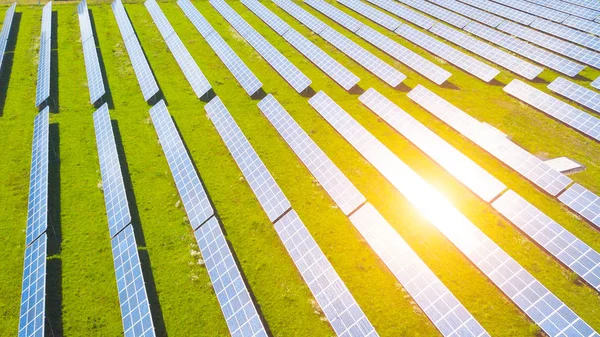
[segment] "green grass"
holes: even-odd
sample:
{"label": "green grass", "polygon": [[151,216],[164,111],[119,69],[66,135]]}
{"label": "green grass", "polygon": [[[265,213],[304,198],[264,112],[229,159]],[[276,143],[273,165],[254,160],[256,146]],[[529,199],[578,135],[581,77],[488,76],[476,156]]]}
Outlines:
{"label": "green grass", "polygon": [[[55,276],[49,284],[48,306],[51,323],[60,336],[122,336],[121,323],[95,140],[75,4],[55,4],[58,21],[59,113],[51,115],[52,128],[57,128],[60,177],[53,199],[60,210],[52,222],[60,231],[60,240],[50,237],[61,248],[52,257],[49,270]],[[156,295],[151,296],[153,308],[160,306],[165,331],[172,336],[228,336],[228,332],[204,267],[197,263],[196,245],[163,154],[109,4],[90,5],[115,107],[111,112],[120,133],[145,242],[138,241],[149,258]],[[219,214],[225,230],[273,336],[333,336],[333,331],[312,305],[312,297],[250,189],[192,91],[142,3],[125,5],[175,120]],[[349,222],[256,107],[174,2],[164,2],[161,7],[219,95],[381,336],[435,336],[439,334]],[[494,336],[535,336],[539,330],[509,300],[399,194],[390,184],[349,145],[232,29],[205,0],[194,3],[264,84],[265,91],[273,94],[477,319]],[[600,330],[600,301],[598,294],[503,219],[498,214],[359,103],[356,96],[344,91],[238,2],[231,5],[313,81],[312,88],[326,92],[411,167],[441,191],[466,216],[594,328]],[[0,120],[0,228],[0,248],[4,256],[0,265],[0,337],[17,333],[24,244],[34,106],[41,7],[22,5],[16,10],[22,14],[4,112]],[[571,177],[598,194],[600,145],[505,94],[501,88],[515,76],[505,70],[498,78],[499,84],[487,84],[424,52],[365,20],[370,25],[452,72],[451,81],[458,89],[436,86],[303,4],[305,8],[408,75],[406,86],[424,85],[468,113],[499,128],[532,153],[545,157],[568,156],[585,165],[587,169]],[[263,3],[360,77],[362,89],[375,88],[591,246],[600,251],[600,234],[525,180],[409,100],[403,91],[393,90],[270,3]],[[577,81],[583,84],[599,75],[598,71],[586,70]],[[551,82],[558,74],[546,70],[540,78]],[[546,83],[527,82],[546,91]],[[2,19],[7,7],[0,7]]]}

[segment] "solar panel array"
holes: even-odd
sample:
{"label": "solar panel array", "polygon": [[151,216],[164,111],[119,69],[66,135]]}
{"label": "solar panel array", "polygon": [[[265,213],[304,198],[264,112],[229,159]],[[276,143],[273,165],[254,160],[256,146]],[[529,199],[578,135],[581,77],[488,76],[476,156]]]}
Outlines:
{"label": "solar panel array", "polygon": [[519,23],[527,25],[531,24],[537,18],[532,15],[503,5],[489,0],[458,0],[458,1],[491,13],[498,16],[506,18]]}
{"label": "solar panel array", "polygon": [[48,187],[49,149],[49,108],[47,107],[35,117],[34,124],[34,130],[32,146],[32,157],[30,175],[27,222],[26,233],[26,245],[30,244],[46,231],[48,223]]}
{"label": "solar panel array", "polygon": [[[399,71],[337,31],[328,26],[290,0],[274,0],[272,1],[289,14],[293,16],[309,28],[315,33],[320,35],[325,40],[369,71],[392,87],[396,87],[407,77]],[[311,28],[315,26],[318,30]]]}
{"label": "solar panel array", "polygon": [[360,80],[357,76],[350,71],[301,34],[294,29],[290,27],[287,23],[277,16],[258,1],[254,0],[242,0],[241,2],[266,23],[289,43],[341,86],[348,91],[355,86]]}
{"label": "solar panel array", "polygon": [[16,6],[16,2],[9,7],[5,14],[5,17],[3,23],[2,29],[0,32],[0,71],[2,68],[3,60],[6,49],[10,35],[10,33],[12,26],[12,22]]}
{"label": "solar panel array", "polygon": [[548,85],[549,89],[579,104],[597,112],[600,113],[600,94],[558,76],[553,82]]}
{"label": "solar panel array", "polygon": [[564,1],[552,0],[542,0],[544,1],[536,0],[530,0],[530,1],[544,6],[550,8],[566,13],[570,14],[589,20],[597,20],[600,15],[600,10],[595,10],[588,8],[569,3]]}
{"label": "solar panel array", "polygon": [[38,65],[38,72],[36,88],[36,107],[40,107],[50,96],[51,49],[52,47],[51,43],[52,25],[52,2],[48,2],[43,8],[41,29]]}
{"label": "solar panel array", "polygon": [[567,26],[572,27],[591,34],[600,35],[600,23],[579,18],[574,16],[571,16],[561,23]]}
{"label": "solar panel array", "polygon": [[482,129],[482,124],[478,121],[435,94],[422,86],[418,86],[408,93],[408,97],[482,148],[551,195],[556,195],[566,188],[573,180],[550,167],[545,163],[506,138],[489,133],[487,129]]}
{"label": "solar panel array", "polygon": [[114,14],[118,25],[128,54],[144,98],[147,101],[159,92],[159,88],[137,37],[123,5],[121,0],[115,0],[111,5]]}
{"label": "solar panel array", "polygon": [[359,97],[360,101],[393,128],[410,141],[428,156],[436,162],[486,202],[490,202],[506,189],[505,185],[445,141],[395,104],[372,88],[370,88]]}
{"label": "solar panel array", "polygon": [[86,71],[88,82],[88,88],[90,96],[90,103],[95,104],[105,93],[105,88],[99,61],[94,37],[90,19],[86,0],[82,0],[78,6],[78,13],[83,51]]}
{"label": "solar panel array", "polygon": [[198,98],[202,98],[207,93],[211,90],[211,86],[193,58],[182,42],[179,37],[158,5],[155,0],[146,0],[144,3],[154,22],[158,28],[164,40],[177,62],[184,75],[190,84],[194,92]]}
{"label": "solar panel array", "polygon": [[578,30],[550,21],[542,19],[536,19],[531,25],[531,27],[546,33],[553,35],[596,51],[600,51],[600,38]]}
{"label": "solar panel array", "polygon": [[508,0],[492,0],[498,3],[505,5],[530,14],[551,20],[557,22],[561,22],[565,20],[569,15],[565,13],[560,12],[547,7],[541,6],[528,1]]}
{"label": "solar panel array", "polygon": [[490,26],[495,27],[505,20],[493,14],[454,0],[428,0],[437,5],[445,8],[472,19]]}
{"label": "solar panel array", "polygon": [[444,197],[401,161],[397,157],[328,97],[323,92],[319,92],[308,101],[328,122],[374,166],[459,249],[497,286],[547,334],[551,336],[585,336],[598,335],[595,331],[505,252],[451,205]]}
{"label": "solar panel array", "polygon": [[44,232],[40,237],[25,248],[20,311],[18,337],[41,337],[45,336],[45,309],[46,271],[47,265],[46,261],[47,253],[47,236]]}
{"label": "solar panel array", "polygon": [[266,61],[287,81],[299,94],[309,87],[312,81],[284,56],[271,44],[251,26],[223,0],[211,0],[210,2],[213,6],[232,26],[263,58]]}
{"label": "solar panel array", "polygon": [[208,115],[259,201],[263,209],[273,223],[276,231],[319,305],[338,336],[357,336],[374,337],[378,335],[354,299],[300,219],[283,193],[219,98],[218,96],[204,106]]}
{"label": "solar panel array", "polygon": [[489,336],[486,332],[464,307],[449,291],[391,226],[363,196],[292,118],[271,94],[259,102],[259,108],[300,159],[317,179],[327,192],[360,232],[365,239],[441,332],[445,336]]}
{"label": "solar panel array", "polygon": [[588,221],[596,226],[600,227],[600,198],[584,187],[578,184],[574,184],[562,194],[559,196],[559,200],[577,213],[583,216]]}
{"label": "solar panel array", "polygon": [[[242,278],[241,272],[234,259],[230,248],[225,238],[206,193],[174,123],[167,110],[165,103],[163,99],[150,109],[150,115],[181,198],[202,255],[216,295],[230,332],[232,336],[249,337],[266,337],[267,333],[245,283]],[[211,102],[215,101],[214,97]]]}
{"label": "solar panel array", "polygon": [[600,119],[576,108],[521,81],[515,79],[504,87],[504,91],[515,97],[536,108],[554,118],[579,131],[595,140],[600,141]]}
{"label": "solar panel array", "polygon": [[229,70],[234,76],[250,97],[262,88],[262,84],[259,80],[239,57],[214,29],[189,0],[178,0],[178,4],[188,18],[200,33]]}

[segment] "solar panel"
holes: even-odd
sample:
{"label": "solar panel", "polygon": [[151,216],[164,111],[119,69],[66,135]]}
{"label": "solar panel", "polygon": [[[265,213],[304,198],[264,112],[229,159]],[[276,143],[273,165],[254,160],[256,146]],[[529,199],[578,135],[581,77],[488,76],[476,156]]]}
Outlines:
{"label": "solar panel", "polygon": [[592,20],[597,19],[600,15],[600,10],[595,10],[588,8],[569,3],[564,1],[550,0],[542,0],[544,1],[536,0],[528,0],[534,3],[566,13],[574,15],[585,19]]}
{"label": "solar panel", "polygon": [[136,243],[133,227],[127,226],[111,240],[112,251],[121,312],[125,336],[139,336],[150,337],[155,336],[154,326],[151,315],[149,302],[147,294]]}
{"label": "solar panel", "polygon": [[115,0],[111,6],[114,13],[130,59],[144,98],[147,101],[159,92],[159,88],[154,76],[135,33],[124,8],[120,0]]}
{"label": "solar panel", "polygon": [[512,0],[493,0],[493,1],[522,11],[531,14],[557,22],[561,22],[566,19],[570,15],[555,10],[526,1]]}
{"label": "solar panel", "polygon": [[170,23],[158,5],[155,0],[145,0],[144,4],[147,10],[151,16],[160,33],[165,41],[173,34],[176,34]]}
{"label": "solar panel", "polygon": [[553,91],[590,109],[600,113],[600,94],[560,77],[558,77],[552,82],[548,85],[549,89]]}
{"label": "solar panel", "polygon": [[418,209],[497,286],[547,334],[553,336],[567,335],[588,336],[595,334],[594,330],[582,320],[562,302],[456,209],[440,194],[400,160],[396,156],[327,96],[323,92],[319,92],[309,100],[310,104],[354,147]]}
{"label": "solar panel", "polygon": [[416,0],[398,0],[399,2],[412,7],[418,10],[449,23],[459,28],[463,27],[470,22],[470,20],[460,15],[447,10],[443,8],[430,3],[426,1]]}
{"label": "solar panel", "polygon": [[600,38],[591,35],[575,29],[567,27],[561,24],[555,23],[554,22],[542,19],[536,19],[530,26],[541,31],[561,38],[566,40],[586,47],[596,51],[600,51]]}
{"label": "solar panel", "polygon": [[336,272],[302,222],[293,209],[273,225],[316,300],[338,336],[376,337],[377,333]]}
{"label": "solar panel", "polygon": [[366,201],[365,197],[360,193],[327,156],[310,138],[271,94],[270,94],[259,102],[258,107],[311,172],[316,177],[320,184],[346,215],[350,214]]}
{"label": "solar panel", "polygon": [[277,33],[282,36],[292,28],[287,24],[287,23],[272,12],[263,5],[257,0],[242,0],[241,2],[256,15],[268,25]]}
{"label": "solar panel", "polygon": [[557,195],[573,181],[566,176],[551,168],[545,163],[506,138],[496,136],[481,128],[481,123],[432,92],[419,85],[408,93],[408,97],[482,148],[551,195]]}
{"label": "solar panel", "polygon": [[509,35],[475,22],[471,22],[464,28],[467,32],[486,40],[517,54],[571,77],[575,76],[586,67],[584,66],[558,55],[552,53],[540,48],[517,39]]}
{"label": "solar panel", "polygon": [[46,306],[45,299],[46,277],[47,237],[45,233],[25,248],[23,274],[20,308],[19,328],[18,337],[41,337],[45,336],[44,326],[45,324],[45,310]]}
{"label": "solar panel", "polygon": [[521,26],[515,23],[506,21],[497,27],[498,29],[525,40],[555,52],[566,56],[585,64],[595,68],[600,68],[600,54],[596,52],[592,51],[563,40],[556,38],[527,27]]}
{"label": "solar panel", "polygon": [[529,25],[537,18],[534,16],[526,13],[488,0],[458,0],[469,5],[486,11],[522,24]]}
{"label": "solar panel", "polygon": [[571,209],[582,216],[595,226],[600,227],[600,198],[584,187],[578,184],[574,184],[557,198]]}
{"label": "solar panel", "polygon": [[304,0],[304,2],[318,11],[352,32],[355,32],[363,26],[365,25],[358,20],[351,16],[339,10],[330,4],[320,0]]}
{"label": "solar panel", "polygon": [[562,24],[571,27],[578,29],[591,34],[600,35],[600,23],[595,22],[573,16],[570,17],[563,21]]}
{"label": "solar panel", "polygon": [[268,337],[265,329],[238,267],[236,263],[216,217],[212,217],[195,231],[195,236],[207,270],[230,332],[232,336],[249,337]]}
{"label": "solar panel", "polygon": [[372,88],[371,88],[359,97],[360,101],[393,128],[446,170],[453,176],[485,201],[489,202],[505,190],[506,186],[474,162],[403,110]]}
{"label": "solar panel", "polygon": [[191,227],[196,229],[212,216],[214,212],[209,200],[187,151],[163,100],[161,100],[150,109],[150,114],[160,142],[187,214]]}
{"label": "solar panel", "polygon": [[91,25],[87,4],[85,0],[83,0],[78,6],[78,13],[81,32],[81,39],[83,47],[83,51],[86,71],[88,82],[88,88],[90,96],[90,103],[93,104],[99,100],[105,93],[105,88],[103,80],[97,51]]}
{"label": "solar panel", "polygon": [[401,25],[404,24],[403,23],[388,15],[360,1],[352,0],[338,0],[337,2],[368,18],[378,24],[384,27],[389,30],[393,31]]}
{"label": "solar panel", "polygon": [[105,102],[93,115],[95,132],[102,179],[102,183],[111,238],[121,231],[124,227],[131,223],[131,218],[117,150],[110,117],[107,104]]}
{"label": "solar panel", "polygon": [[428,0],[431,2],[465,16],[471,19],[485,24],[492,27],[495,27],[505,20],[491,13],[470,6],[459,2],[454,0]]}
{"label": "solar panel", "polygon": [[366,0],[368,2],[410,22],[421,28],[428,29],[432,27],[436,22],[436,21],[424,15],[415,12],[393,1],[379,0]]}
{"label": "solar panel", "polygon": [[187,16],[228,69],[234,76],[238,82],[250,96],[257,92],[262,86],[261,82],[214,29],[189,0],[179,0],[178,4]]}
{"label": "solar panel", "polygon": [[80,26],[81,42],[83,43],[88,39],[93,37],[93,32],[90,18],[86,0],[82,0],[77,7],[78,17]]}
{"label": "solar panel", "polygon": [[30,244],[43,233],[46,231],[48,222],[48,188],[49,150],[49,107],[47,107],[35,117],[32,145],[32,156],[30,174],[27,223],[26,232],[26,245]]}
{"label": "solar panel", "polygon": [[600,141],[600,119],[597,118],[570,105],[525,83],[514,79],[511,83],[504,87],[504,91],[558,120],[588,136],[596,140]]}
{"label": "solar panel", "polygon": [[588,8],[598,10],[600,10],[600,3],[594,0],[566,0],[564,1],[570,3],[574,4]]}
{"label": "solar panel", "polygon": [[274,221],[291,208],[291,205],[265,166],[252,147],[221,101],[219,97],[214,97],[204,108],[224,142],[230,151],[239,168],[243,173],[265,212],[271,221]]}
{"label": "solar panel", "polygon": [[304,10],[294,3],[290,1],[286,0],[272,0],[274,3],[315,33],[318,34],[323,30],[328,27],[327,25]]}
{"label": "solar panel", "polygon": [[3,63],[4,52],[5,53],[9,38],[12,25],[12,21],[13,19],[16,6],[16,2],[9,7],[5,14],[5,17],[3,23],[2,29],[0,32],[0,71]]}
{"label": "solar panel", "polygon": [[590,85],[595,88],[598,89],[600,89],[600,77],[599,77],[595,79]]}
{"label": "solar panel", "polygon": [[311,85],[311,80],[304,74],[261,35],[248,24],[244,20],[241,16],[234,11],[227,3],[222,0],[211,0],[210,2],[217,10],[260,55],[300,94]]}
{"label": "solar panel", "polygon": [[40,40],[40,44],[38,66],[38,74],[36,88],[36,107],[38,107],[50,97],[50,82],[51,60],[51,40],[52,2],[48,2],[43,8]]}
{"label": "solar panel", "polygon": [[561,262],[572,270],[595,289],[600,290],[600,254],[543,213],[520,196],[516,192],[509,190],[495,201],[492,205],[496,210],[544,248]]}

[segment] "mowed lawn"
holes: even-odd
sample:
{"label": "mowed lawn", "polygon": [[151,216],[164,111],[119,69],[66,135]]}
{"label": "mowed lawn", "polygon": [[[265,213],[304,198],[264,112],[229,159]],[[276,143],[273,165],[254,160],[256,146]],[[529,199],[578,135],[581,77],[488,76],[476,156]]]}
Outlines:
{"label": "mowed lawn", "polygon": [[[58,112],[51,115],[52,149],[50,195],[51,250],[48,264],[47,307],[51,327],[57,336],[117,336],[123,334],[92,117],[75,3],[56,3],[53,7],[57,17]],[[123,172],[132,185],[131,204],[157,332],[162,336],[225,336],[229,334],[161,148],[109,3],[89,2],[114,107],[110,112],[127,165]],[[172,115],[198,169],[265,320],[273,336],[333,336],[332,331],[242,175],[187,82],[142,3],[125,5]],[[159,3],[172,25],[306,225],[381,336],[435,336],[439,333],[257,108],[258,101],[250,99],[174,1]],[[420,83],[471,115],[500,129],[528,151],[545,158],[567,156],[587,166],[571,178],[600,194],[600,145],[505,94],[501,88],[516,76],[503,69],[494,83],[484,83],[362,18],[362,21],[452,72],[451,85],[437,86],[303,4],[306,9],[408,75],[401,90],[390,88],[267,0],[264,4],[360,77],[362,89],[375,88],[596,250],[600,250],[600,233],[550,197],[408,99],[406,92]],[[274,96],[382,214],[492,336],[537,336],[540,330],[482,274],[350,145],[248,45],[206,0],[193,3],[264,84],[263,89]],[[600,303],[599,294],[530,240],[457,181],[358,102],[358,95],[346,92],[237,1],[230,1],[231,6],[311,79],[313,90],[326,92],[413,169],[442,192],[468,218],[594,328],[600,331]],[[8,86],[0,118],[0,252],[0,337],[17,334],[32,140],[41,11],[40,5],[18,5],[18,34],[9,77],[4,75],[0,87]],[[527,82],[543,90],[558,74],[545,70],[538,81]],[[574,80],[586,85],[600,73],[589,69]],[[1,19],[9,6],[2,6],[0,12]]]}

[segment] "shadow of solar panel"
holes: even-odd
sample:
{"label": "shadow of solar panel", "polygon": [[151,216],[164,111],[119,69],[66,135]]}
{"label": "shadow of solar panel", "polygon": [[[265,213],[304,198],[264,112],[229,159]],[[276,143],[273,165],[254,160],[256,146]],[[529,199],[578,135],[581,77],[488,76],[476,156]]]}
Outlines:
{"label": "shadow of solar panel", "polygon": [[329,27],[324,23],[307,12],[294,3],[288,0],[272,0],[274,3],[315,33],[318,34],[323,30]]}
{"label": "shadow of solar panel", "polygon": [[195,231],[195,236],[218,300],[232,336],[247,337],[268,337],[259,315],[226,240],[216,218],[212,216],[208,221]]}
{"label": "shadow of solar panel", "polygon": [[9,8],[6,12],[1,31],[0,32],[0,70],[2,69],[3,59],[11,29],[15,10],[16,6],[16,1]]}
{"label": "shadow of solar panel", "polygon": [[596,290],[600,290],[600,254],[550,218],[513,191],[509,190],[495,201],[492,205],[496,210],[544,248],[561,262],[572,270]]}
{"label": "shadow of solar panel", "polygon": [[44,325],[45,327],[45,303],[47,242],[47,237],[45,233],[25,248],[21,298],[18,337],[41,337],[45,336]]}
{"label": "shadow of solar panel", "polygon": [[475,22],[471,22],[463,29],[472,34],[522,56],[573,78],[586,67],[584,66],[565,58],[515,38],[509,35]]}
{"label": "shadow of solar panel", "polygon": [[207,37],[215,32],[214,28],[210,24],[200,13],[192,3],[188,0],[178,0],[177,3],[184,13],[193,24],[200,34],[206,39]]}
{"label": "shadow of solar panel", "polygon": [[590,191],[578,184],[575,184],[559,196],[559,200],[569,207],[571,209],[582,216],[591,223],[600,228],[600,198]]}
{"label": "shadow of solar panel", "polygon": [[443,7],[450,10],[463,15],[471,19],[485,24],[492,27],[495,27],[505,20],[495,15],[485,11],[475,8],[454,0],[428,0],[435,4]]}
{"label": "shadow of solar panel", "polygon": [[26,245],[30,244],[43,233],[46,231],[48,223],[48,188],[49,148],[49,107],[47,107],[35,117],[32,147],[32,154],[29,189],[28,210],[26,233]]}
{"label": "shadow of solar panel", "polygon": [[309,100],[310,104],[354,147],[416,207],[466,256],[520,308],[550,336],[560,336],[564,335],[583,336],[597,335],[593,329],[582,320],[522,267],[457,210],[439,193],[406,165],[324,93],[320,92]]}
{"label": "shadow of solar panel", "polygon": [[114,13],[130,59],[144,98],[147,101],[159,92],[159,88],[154,76],[131,24],[123,6],[120,0],[115,0],[111,5]]}
{"label": "shadow of solar panel", "polygon": [[412,7],[436,18],[442,20],[451,24],[459,28],[462,28],[471,21],[467,18],[430,3],[426,1],[404,0],[398,0],[399,2]]}
{"label": "shadow of solar panel", "polygon": [[413,11],[392,1],[380,0],[366,0],[368,2],[410,22],[423,29],[429,29],[437,22],[432,19],[421,14]]}
{"label": "shadow of solar panel", "polygon": [[327,156],[302,129],[271,94],[259,102],[258,106],[263,113],[296,154],[318,180],[320,184],[346,215],[350,214],[366,201],[365,197],[360,193]]}
{"label": "shadow of solar panel", "polygon": [[291,205],[267,169],[250,144],[221,101],[219,97],[214,97],[204,108],[246,179],[270,220],[274,221],[291,208]]}
{"label": "shadow of solar panel", "polygon": [[535,16],[531,15],[515,9],[487,0],[458,0],[471,6],[481,9],[499,16],[505,18],[509,19],[513,21],[527,25],[531,24],[536,18]]}
{"label": "shadow of solar panel", "polygon": [[162,148],[174,179],[189,220],[192,229],[196,229],[212,216],[214,212],[209,200],[187,151],[163,100],[161,100],[150,109],[150,114]]}
{"label": "shadow of solar panel", "polygon": [[600,113],[600,94],[558,76],[553,82],[548,85],[548,88],[553,91],[594,111]]}
{"label": "shadow of solar panel", "polygon": [[111,240],[112,251],[122,318],[125,336],[139,336],[148,337],[155,336],[154,326],[151,315],[149,302],[147,294],[136,243],[133,227],[127,226]]}
{"label": "shadow of solar panel", "polygon": [[565,20],[569,15],[553,9],[546,7],[538,5],[528,1],[510,0],[493,0],[493,1],[518,10],[540,17],[557,22],[561,22]]}
{"label": "shadow of solar panel", "polygon": [[538,109],[548,115],[558,120],[588,136],[600,142],[600,119],[597,118],[568,104],[527,84],[518,80],[514,80],[504,87],[504,91],[530,105]]}
{"label": "shadow of solar panel", "polygon": [[563,21],[562,24],[571,27],[578,29],[591,34],[600,35],[600,23],[579,18],[575,16],[571,16]]}
{"label": "shadow of solar panel", "polygon": [[262,20],[270,26],[274,31],[283,36],[287,31],[291,29],[289,25],[268,9],[257,0],[240,0],[243,4]]}
{"label": "shadow of solar panel", "polygon": [[596,51],[600,51],[600,38],[591,35],[572,28],[567,27],[561,24],[555,23],[547,20],[541,19],[536,19],[530,26],[541,31],[564,39],[569,41],[586,47],[592,49]]}
{"label": "shadow of solar panel", "polygon": [[317,244],[293,209],[275,223],[274,227],[312,293],[338,336],[345,336],[374,337],[378,335],[373,327]]}
{"label": "shadow of solar panel", "polygon": [[311,85],[312,81],[294,65],[261,35],[249,25],[226,3],[222,0],[211,0],[210,2],[217,10],[262,57],[266,61],[300,94]]}
{"label": "shadow of solar panel", "polygon": [[358,20],[350,16],[339,10],[335,7],[323,1],[319,0],[304,0],[304,2],[323,14],[352,32],[355,32],[363,26],[364,24]]}
{"label": "shadow of solar panel", "polygon": [[570,178],[556,171],[539,159],[512,142],[505,138],[490,134],[487,130],[481,128],[481,123],[432,92],[422,86],[418,85],[407,96],[421,106],[485,150],[548,193],[555,196],[563,190],[572,182]]}
{"label": "shadow of solar panel", "polygon": [[38,67],[38,74],[36,88],[36,106],[38,107],[50,97],[51,46],[51,31],[52,9],[52,2],[49,2],[43,7],[40,40]]}
{"label": "shadow of solar panel", "polygon": [[407,139],[446,170],[453,176],[485,201],[489,202],[505,190],[506,186],[449,144],[381,94],[371,88],[359,97],[360,101]]}
{"label": "shadow of solar panel", "polygon": [[107,104],[105,102],[93,115],[97,147],[102,179],[102,186],[105,202],[110,234],[112,238],[126,226],[131,223],[131,218],[117,150],[110,117]]}
{"label": "shadow of solar panel", "polygon": [[595,79],[590,85],[595,88],[600,90],[600,77],[599,77]]}

